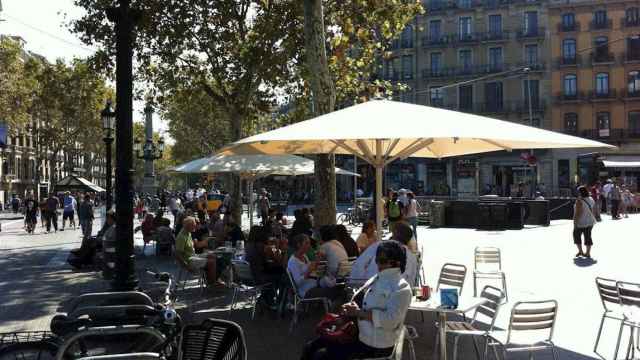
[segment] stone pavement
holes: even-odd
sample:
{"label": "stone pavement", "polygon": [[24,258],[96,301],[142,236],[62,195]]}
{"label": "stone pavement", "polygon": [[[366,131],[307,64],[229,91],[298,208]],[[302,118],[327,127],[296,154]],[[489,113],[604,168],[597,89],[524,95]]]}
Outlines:
{"label": "stone pavement", "polygon": [[[477,246],[496,246],[501,248],[509,289],[509,303],[503,306],[497,324],[501,329],[507,326],[510,309],[517,300],[556,299],[559,303],[559,314],[554,339],[559,349],[561,359],[598,359],[592,351],[602,309],[594,283],[595,276],[640,282],[637,257],[640,252],[640,243],[635,232],[640,224],[640,215],[633,215],[628,219],[613,221],[608,217],[594,229],[593,261],[574,260],[575,249],[571,239],[572,224],[568,221],[554,221],[550,227],[529,227],[520,231],[479,231],[468,229],[419,229],[419,246],[425,250],[424,267],[428,283],[434,285],[442,265],[447,262],[465,264],[469,270],[464,290],[465,294],[472,293],[473,250]],[[80,293],[108,289],[108,285],[97,273],[73,271],[63,262],[69,249],[80,245],[80,230],[29,236],[21,229],[21,222],[10,224],[6,221],[0,234],[0,249],[5,255],[0,260],[3,270],[0,277],[0,331],[46,329],[60,302]],[[318,308],[306,317],[291,335],[288,331],[290,317],[283,319],[267,310],[251,321],[248,307],[234,312],[232,319],[242,325],[248,342],[249,358],[280,359],[298,358],[303,342],[313,337],[313,327],[321,315]],[[227,318],[230,293],[227,289],[207,290],[203,293],[193,287],[180,294],[180,302],[188,304],[190,310],[184,317],[196,322],[208,317]],[[417,359],[431,359],[434,337],[433,317],[428,316],[423,324],[418,314],[409,312],[407,322],[417,327],[421,337],[416,341]],[[137,267],[143,286],[150,290],[152,285],[143,274],[145,266],[162,270],[177,271],[171,258],[153,256],[154,248],[148,248],[144,257],[138,256]],[[612,358],[618,328],[614,322],[606,324],[599,351],[608,359]],[[471,344],[463,339],[461,359],[474,358]],[[137,233],[136,250],[139,255],[142,242]],[[548,353],[535,359],[551,359]],[[526,353],[513,358],[526,358]]]}

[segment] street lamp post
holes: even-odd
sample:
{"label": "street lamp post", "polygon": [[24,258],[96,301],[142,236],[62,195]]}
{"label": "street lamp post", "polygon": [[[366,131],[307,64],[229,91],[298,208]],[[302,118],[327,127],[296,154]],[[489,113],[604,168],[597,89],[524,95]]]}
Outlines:
{"label": "street lamp post", "polygon": [[101,112],[101,116],[103,124],[104,136],[103,140],[105,144],[106,158],[105,184],[106,190],[106,210],[109,211],[112,206],[112,152],[111,146],[114,140],[113,135],[115,128],[116,114],[112,108],[111,100],[108,100],[105,107]]}
{"label": "street lamp post", "polygon": [[115,278],[112,284],[114,290],[125,291],[134,289],[137,285],[137,280],[135,274],[135,260],[133,252],[133,189],[132,185],[133,165],[133,154],[132,150],[133,130],[132,114],[133,110],[133,61],[134,28],[141,16],[141,12],[130,8],[130,0],[119,0],[119,6],[107,9],[107,18],[115,24],[116,48],[116,101],[118,105],[116,111],[116,117],[117,123],[115,137],[117,139],[116,160],[117,165],[115,174],[116,181],[115,185],[117,197],[116,208],[116,269]]}
{"label": "street lamp post", "polygon": [[164,140],[161,136],[156,145],[153,140],[153,128],[152,119],[153,109],[149,103],[144,109],[145,115],[145,138],[144,143],[139,139],[134,140],[134,150],[138,159],[144,159],[144,175],[142,188],[144,193],[152,195],[156,193],[156,188],[154,168],[154,160],[162,158],[164,149]]}

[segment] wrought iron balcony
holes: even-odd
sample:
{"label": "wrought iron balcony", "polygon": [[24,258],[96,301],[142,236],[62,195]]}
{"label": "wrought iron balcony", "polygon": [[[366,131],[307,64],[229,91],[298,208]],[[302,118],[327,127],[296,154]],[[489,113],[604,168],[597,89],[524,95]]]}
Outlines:
{"label": "wrought iron balcony", "polygon": [[504,41],[509,40],[510,36],[510,32],[508,31],[488,31],[479,34],[482,41]]}
{"label": "wrought iron balcony", "polygon": [[635,100],[640,100],[640,89],[625,89],[622,94],[622,97],[626,99]]}
{"label": "wrought iron balcony", "polygon": [[590,30],[610,30],[612,27],[612,22],[611,18],[603,21],[591,21],[590,24]]}
{"label": "wrought iron balcony", "polygon": [[438,36],[428,36],[422,37],[422,46],[425,47],[443,47],[450,43],[450,37],[446,35],[440,35]]}
{"label": "wrought iron balcony", "polygon": [[640,19],[622,18],[621,20],[620,18],[621,27],[623,28],[636,27],[640,27]]}
{"label": "wrought iron balcony", "polygon": [[610,64],[615,62],[615,56],[613,53],[606,51],[599,51],[597,52],[593,52],[589,55],[591,55],[591,60],[592,64]]}
{"label": "wrought iron balcony", "polygon": [[559,33],[568,32],[575,32],[580,31],[580,23],[578,22],[575,22],[566,24],[562,23],[558,24],[557,28]]}
{"label": "wrought iron balcony", "polygon": [[617,91],[618,90],[609,88],[610,89],[602,90],[590,90],[588,96],[591,101],[604,100],[615,100],[619,97],[617,95]]}
{"label": "wrought iron balcony", "polygon": [[560,103],[571,102],[575,102],[582,101],[585,99],[585,95],[583,91],[578,91],[574,93],[556,93],[555,98],[556,102]]}
{"label": "wrought iron balcony", "polygon": [[456,33],[455,38],[456,42],[461,43],[471,43],[478,42],[479,38],[478,34],[474,33]]}
{"label": "wrought iron balcony", "polygon": [[628,51],[624,53],[623,57],[627,63],[628,62],[640,61],[640,51],[638,50],[634,51]]}
{"label": "wrought iron balcony", "polygon": [[556,58],[556,63],[558,67],[571,66],[576,66],[581,64],[581,57],[577,55],[573,56],[566,56]]}
{"label": "wrought iron balcony", "polygon": [[520,39],[543,38],[545,37],[545,28],[541,27],[537,27],[539,28],[524,28],[520,29],[517,33],[517,38]]}
{"label": "wrought iron balcony", "polygon": [[[514,111],[523,114],[529,113],[529,103],[526,99],[519,101],[514,101],[513,106]],[[542,100],[538,99],[537,101],[532,101],[531,106],[531,111],[535,113],[545,112],[546,108],[546,103]]]}
{"label": "wrought iron balcony", "polygon": [[489,10],[498,9],[504,7],[508,7],[509,5],[514,3],[514,0],[482,0],[482,6],[485,10]]}

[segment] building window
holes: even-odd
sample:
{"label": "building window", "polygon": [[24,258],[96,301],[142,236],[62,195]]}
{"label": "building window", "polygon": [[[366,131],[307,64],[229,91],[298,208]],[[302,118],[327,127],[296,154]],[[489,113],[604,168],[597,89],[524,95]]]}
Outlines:
{"label": "building window", "polygon": [[566,13],[562,15],[562,27],[563,31],[573,31],[576,29],[575,14],[573,13]]}
{"label": "building window", "polygon": [[503,51],[501,47],[497,47],[495,48],[489,48],[489,67],[491,71],[500,71],[502,70],[503,62]]}
{"label": "building window", "polygon": [[411,55],[404,55],[402,58],[402,63],[403,79],[413,79],[413,56]]}
{"label": "building window", "polygon": [[608,27],[608,22],[607,11],[605,10],[598,10],[594,12],[593,17],[593,27],[596,29],[603,29],[607,27]]}
{"label": "building window", "polygon": [[636,137],[640,135],[640,111],[632,111],[628,113],[628,129],[630,133]]}
{"label": "building window", "polygon": [[401,58],[397,57],[390,61],[392,61],[392,69],[391,67],[392,75],[392,79],[395,80],[399,80],[400,78],[401,72],[401,68],[400,59]]}
{"label": "building window", "polygon": [[402,48],[413,48],[413,30],[412,26],[408,25],[410,26],[406,26],[401,35],[401,44]]}
{"label": "building window", "polygon": [[577,95],[577,78],[575,74],[567,74],[569,75],[565,75],[563,84],[564,92],[564,96],[567,97],[571,97],[575,98]]}
{"label": "building window", "polygon": [[609,74],[607,73],[598,73],[596,76],[596,94],[600,96],[605,96],[609,94]]}
{"label": "building window", "polygon": [[471,8],[471,0],[458,0],[457,3],[458,7],[461,8]]}
{"label": "building window", "polygon": [[640,96],[640,72],[638,71],[632,71],[628,73],[628,95],[631,96]]}
{"label": "building window", "polygon": [[473,111],[473,85],[464,85],[459,87],[459,109],[462,111]]}
{"label": "building window", "polygon": [[429,22],[429,33],[432,41],[436,41],[440,39],[442,35],[442,21],[440,20],[433,20]]}
{"label": "building window", "polygon": [[[532,109],[539,109],[540,100],[539,95],[539,80],[523,80],[523,86],[524,102],[527,112],[529,108],[529,98],[531,101]],[[529,92],[531,92],[531,96],[529,96]]]}
{"label": "building window", "polygon": [[537,11],[528,11],[524,13],[524,31],[525,35],[530,36],[534,36],[538,35],[538,15]]}
{"label": "building window", "polygon": [[573,134],[576,134],[578,130],[578,115],[575,113],[567,113],[565,114],[564,115],[564,128],[565,132]]}
{"label": "building window", "polygon": [[490,82],[485,85],[485,97],[486,107],[488,112],[492,112],[501,111],[503,108],[503,86],[502,82]]}
{"label": "building window", "polygon": [[568,64],[575,64],[576,56],[576,40],[574,39],[564,39],[562,45],[562,49],[563,63]]}
{"label": "building window", "polygon": [[472,18],[470,17],[460,17],[459,20],[459,39],[462,40],[466,40],[470,38],[471,38],[472,30]]}
{"label": "building window", "polygon": [[528,65],[537,65],[538,63],[538,45],[536,44],[528,44],[530,45],[525,45],[525,49],[524,47],[525,53],[525,63]]}
{"label": "building window", "polygon": [[630,8],[628,8],[625,12],[625,25],[628,26],[639,26],[640,24],[640,8],[634,7]]}
{"label": "building window", "polygon": [[464,74],[468,74],[472,72],[472,51],[468,49],[464,49],[466,50],[461,50],[459,51],[459,55],[458,64],[460,68],[460,71]]}
{"label": "building window", "polygon": [[430,90],[430,105],[436,107],[440,107],[444,106],[444,97],[443,90],[442,90],[437,87],[431,87]]}
{"label": "building window", "polygon": [[627,39],[627,61],[640,61],[640,37],[631,37]]}
{"label": "building window", "polygon": [[598,133],[599,137],[609,137],[610,135],[610,113],[608,112],[598,112],[596,116],[597,118]]}
{"label": "building window", "polygon": [[595,60],[599,62],[605,62],[610,60],[609,51],[609,42],[607,36],[600,36],[595,38],[594,43],[595,56]]}
{"label": "building window", "polygon": [[18,137],[18,145],[21,147],[25,146],[24,145],[24,135],[20,134]]}
{"label": "building window", "polygon": [[489,18],[489,32],[492,38],[497,36],[502,35],[502,16],[498,14],[496,15],[489,15],[488,20]]}
{"label": "building window", "polygon": [[431,74],[432,76],[436,76],[440,75],[441,71],[441,67],[442,55],[441,53],[431,53],[430,56],[430,66]]}

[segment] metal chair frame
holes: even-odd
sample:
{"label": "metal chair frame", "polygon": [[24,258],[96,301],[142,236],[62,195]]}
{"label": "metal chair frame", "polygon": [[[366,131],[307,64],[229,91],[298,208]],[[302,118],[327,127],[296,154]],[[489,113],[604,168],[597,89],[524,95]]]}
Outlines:
{"label": "metal chair frame", "polygon": [[[595,281],[604,310],[601,319],[593,351],[598,355],[604,358],[604,357],[596,351],[598,347],[605,319],[612,319],[620,322],[624,321],[620,306],[620,299],[618,295],[617,281],[616,280],[599,277],[596,277]],[[617,350],[615,356],[617,355]]]}
{"label": "metal chair frame", "polygon": [[301,298],[299,294],[297,285],[294,280],[289,270],[287,268],[287,276],[289,280],[293,294],[293,299],[294,313],[290,325],[289,331],[292,332],[297,323],[298,319],[298,309],[299,305],[304,304],[319,302],[321,302],[325,310],[325,313],[329,313],[330,301],[331,300],[325,297],[307,298]]}
{"label": "metal chair frame", "polygon": [[[558,359],[556,348],[552,340],[558,311],[558,304],[556,300],[546,300],[542,301],[517,302],[512,309],[505,343],[501,343],[496,337],[496,331],[491,331],[488,336],[486,346],[492,346],[497,359],[496,346],[503,346],[503,358],[506,360],[508,352],[528,352],[532,360],[534,351],[551,349],[554,360]],[[511,341],[513,335],[520,332],[547,330],[547,328],[549,332],[547,337],[538,341],[527,344],[518,343],[517,346],[509,347],[509,345],[515,345]]]}
{"label": "metal chair frame", "polygon": [[[485,343],[483,355],[483,359],[487,358],[488,344],[487,338],[490,332],[494,330],[497,317],[503,299],[505,295],[501,289],[488,285],[483,288],[480,296],[488,301],[476,308],[470,321],[447,321],[445,325],[446,333],[453,335],[454,341],[453,360],[457,360],[458,348],[458,344],[461,337],[466,336],[472,339],[477,359],[480,360],[479,346],[476,338],[480,337],[484,339]],[[487,330],[482,330],[477,326],[480,322],[479,317],[483,317],[488,320],[489,326]],[[439,342],[441,340],[437,335],[434,352],[437,352]]]}
{"label": "metal chair frame", "polygon": [[178,267],[178,273],[176,277],[177,287],[176,286],[177,291],[181,287],[183,292],[186,288],[187,282],[197,276],[198,280],[198,286],[203,293],[206,286],[205,272],[200,269],[195,272],[188,268],[186,264],[180,259],[176,255],[175,260]]}
{"label": "metal chair frame", "polygon": [[252,272],[251,269],[250,263],[244,260],[232,260],[232,265],[233,272],[237,275],[233,278],[237,281],[232,284],[233,292],[229,312],[229,316],[230,318],[235,306],[237,297],[239,293],[251,293],[252,311],[251,318],[254,319],[255,315],[258,297],[259,297],[264,289],[271,286],[271,283],[257,284]]}
{"label": "metal chair frame", "polygon": [[[186,325],[182,330],[178,347],[178,360],[222,359],[229,360],[247,360],[247,350],[245,337],[241,327],[234,322],[212,318],[204,320],[200,325]],[[212,340],[215,341],[213,349],[208,342]],[[221,353],[224,349],[228,353]],[[204,334],[207,338],[202,338]]]}
{"label": "metal chair frame", "polygon": [[[625,326],[630,327],[630,333],[629,342],[625,359],[632,359],[635,355],[635,350],[640,344],[640,316],[633,318],[629,315],[629,310],[633,310],[640,311],[640,283],[635,283],[620,281],[616,282],[617,292],[622,313],[623,319],[621,322],[614,355],[614,359],[617,359],[618,353],[623,331]],[[634,342],[634,334],[637,334],[638,338]]]}
{"label": "metal chair frame", "polygon": [[465,265],[450,263],[445,263],[442,267],[440,273],[436,290],[437,292],[444,285],[458,289],[458,293],[462,294],[464,283],[466,277],[467,269]]}
{"label": "metal chair frame", "polygon": [[[486,279],[501,280],[505,303],[508,302],[508,295],[506,279],[506,274],[502,269],[501,256],[501,252],[499,248],[495,247],[476,247],[474,253],[474,269],[473,274],[474,296],[477,296],[477,283],[478,279]],[[483,270],[478,267],[484,264],[497,266],[495,270]]]}
{"label": "metal chair frame", "polygon": [[414,340],[419,337],[416,329],[412,326],[408,325],[404,325],[404,328],[397,340],[393,350],[389,356],[380,358],[367,358],[362,360],[401,360],[402,358],[404,347],[405,340],[409,346],[409,356],[410,360],[416,360],[415,349],[413,341]]}

